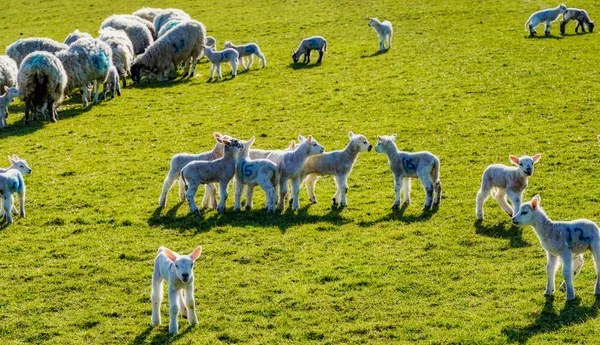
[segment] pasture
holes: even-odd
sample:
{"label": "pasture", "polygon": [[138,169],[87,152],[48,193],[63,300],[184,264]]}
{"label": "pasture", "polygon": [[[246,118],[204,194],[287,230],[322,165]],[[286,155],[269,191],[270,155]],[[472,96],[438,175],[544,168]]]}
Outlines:
{"label": "pasture", "polygon": [[[493,199],[485,204],[486,220],[475,223],[475,198],[484,168],[493,163],[509,164],[508,155],[543,154],[523,196],[526,201],[539,192],[548,215],[555,220],[586,218],[600,222],[600,149],[599,34],[574,34],[574,22],[561,37],[557,21],[550,37],[525,38],[524,24],[530,14],[558,3],[538,1],[350,1],[342,0],[302,1],[144,1],[102,2],[66,0],[22,0],[2,10],[1,48],[22,37],[45,36],[61,41],[76,28],[95,35],[103,19],[114,13],[130,13],[144,6],[180,8],[204,24],[221,49],[225,41],[258,43],[269,62],[264,70],[256,59],[253,68],[230,81],[230,67],[223,65],[224,80],[206,84],[211,64],[200,62],[194,79],[127,86],[120,97],[83,109],[78,94],[60,106],[58,123],[39,121],[23,126],[23,102],[12,102],[8,128],[0,131],[0,155],[19,154],[34,171],[27,177],[27,216],[0,230],[0,339],[2,344],[221,344],[462,343],[595,343],[600,336],[598,309],[600,302],[593,294],[595,274],[589,253],[582,273],[575,280],[577,301],[566,304],[564,292],[557,291],[553,299],[544,298],[546,257],[532,228],[515,228]],[[443,200],[437,212],[421,212],[425,194],[418,181],[414,181],[411,206],[393,211],[393,180],[386,157],[373,151],[361,153],[349,178],[348,208],[332,208],[330,200],[336,190],[331,177],[317,181],[318,203],[310,206],[304,186],[300,194],[301,210],[270,214],[261,211],[265,194],[257,188],[254,211],[234,212],[231,186],[225,215],[209,210],[194,216],[172,189],[165,210],[156,207],[172,154],[208,151],[214,144],[214,130],[245,140],[256,135],[255,148],[282,149],[300,134],[313,136],[329,151],[345,147],[349,130],[366,136],[374,146],[378,135],[398,134],[397,146],[404,151],[428,150],[440,157]],[[195,267],[198,326],[190,328],[182,318],[178,336],[168,336],[168,301],[162,304],[163,325],[151,328],[150,292],[153,260],[160,245],[186,255],[200,244],[204,250]],[[329,41],[323,64],[292,64],[291,54],[303,37],[322,35]],[[394,24],[392,50],[377,55],[377,34],[367,25],[369,15]],[[566,5],[586,9],[594,21],[600,19],[600,4],[583,0]]]}

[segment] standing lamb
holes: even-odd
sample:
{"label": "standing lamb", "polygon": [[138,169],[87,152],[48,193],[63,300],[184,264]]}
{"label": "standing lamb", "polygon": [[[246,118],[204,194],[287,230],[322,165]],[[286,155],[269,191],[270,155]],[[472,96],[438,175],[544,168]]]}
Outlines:
{"label": "standing lamb", "polygon": [[[237,46],[230,42],[231,41],[226,41],[224,45],[224,49],[230,48],[234,49],[238,52],[239,56],[239,62],[245,70],[249,70],[253,62],[254,54],[261,60],[262,64],[262,68],[266,67],[266,59],[264,55],[260,50],[257,44],[253,43],[242,45]],[[245,56],[248,56],[248,65],[245,64],[244,59]]]}
{"label": "standing lamb", "polygon": [[4,86],[4,91],[5,91],[4,95],[0,96],[0,128],[4,128],[7,124],[6,122],[6,118],[9,114],[8,109],[8,105],[12,102],[14,98],[20,96],[20,92],[14,87],[10,87]]}
{"label": "standing lamb", "polygon": [[380,42],[380,46],[379,51],[386,51],[385,44],[386,39],[389,47],[387,49],[388,51],[391,47],[392,38],[393,34],[393,30],[391,22],[387,21],[380,22],[377,18],[370,18],[368,25],[373,28],[378,35]]}
{"label": "standing lamb", "polygon": [[25,125],[31,118],[29,113],[33,112],[37,118],[38,109],[44,108],[51,112],[50,118],[53,123],[58,119],[57,111],[58,105],[62,102],[65,89],[68,83],[68,79],[67,74],[59,58],[48,52],[35,52],[28,55],[23,61],[18,72],[18,84],[20,87],[20,97],[25,103]]}
{"label": "standing lamb", "polygon": [[121,91],[119,81],[119,73],[114,65],[109,68],[108,75],[104,83],[104,88],[102,94],[102,99],[106,99],[107,92],[110,92],[110,98],[113,99],[116,95],[121,96]]}
{"label": "standing lamb", "polygon": [[65,38],[64,43],[65,44],[70,45],[76,41],[81,38],[84,38],[93,39],[92,35],[88,33],[84,32],[80,32],[77,28],[75,31],[71,33]]}
{"label": "standing lamb", "polygon": [[237,75],[237,63],[239,56],[238,52],[234,49],[230,48],[225,49],[221,51],[214,51],[209,47],[204,47],[204,53],[208,60],[212,63],[209,81],[213,79],[214,73],[216,70],[219,78],[222,79],[221,66],[222,63],[229,62],[232,70],[232,79]]}
{"label": "standing lamb", "polygon": [[566,13],[568,9],[567,9],[566,5],[562,4],[557,7],[552,9],[541,10],[532,14],[526,22],[525,25],[525,29],[529,31],[530,36],[536,35],[537,33],[535,29],[536,26],[545,21],[545,35],[548,36],[550,35],[550,31],[551,23],[557,20],[560,15]]}
{"label": "standing lamb", "polygon": [[[18,199],[20,208],[18,213],[22,218],[25,217],[25,196],[26,188],[21,171],[18,169],[14,169],[11,167],[5,172],[0,174],[0,214],[9,225],[13,223],[12,212],[17,213],[13,203],[13,195],[16,195]],[[30,168],[28,172],[32,172]]]}
{"label": "standing lamb", "polygon": [[101,26],[101,30],[110,27],[119,30],[125,31],[133,45],[135,54],[141,54],[145,52],[147,48],[154,44],[154,40],[151,31],[143,24],[136,20],[126,18],[120,15],[113,15],[104,20]]}
{"label": "standing lamb", "polygon": [[134,12],[133,15],[137,16],[146,20],[153,22],[156,15],[162,11],[163,11],[163,9],[157,8],[152,8],[144,7]]}
{"label": "standing lamb", "polygon": [[126,85],[126,78],[130,73],[131,66],[133,62],[134,51],[132,42],[124,31],[111,28],[107,28],[99,31],[99,39],[109,45],[112,51],[112,61],[118,72],[119,76],[123,83],[124,88]]}
{"label": "standing lamb", "polygon": [[[532,176],[534,169],[534,165],[541,159],[541,154],[537,154],[532,157],[525,155],[520,158],[512,155],[509,156],[510,161],[518,167],[511,167],[501,164],[494,164],[487,167],[483,174],[481,186],[478,192],[476,202],[476,215],[478,220],[483,220],[484,216],[483,205],[491,193],[502,209],[511,217],[517,213],[521,204],[523,193],[528,184],[528,177]],[[511,200],[512,208],[506,201],[507,196]]]}
{"label": "standing lamb", "polygon": [[[395,180],[394,186],[396,197],[392,208],[395,209],[404,204],[409,205],[410,203],[411,178],[419,178],[426,192],[426,200],[422,210],[429,210],[433,207],[438,206],[441,200],[442,187],[439,177],[440,161],[436,156],[426,151],[412,153],[399,151],[395,143],[396,133],[391,136],[378,136],[379,140],[375,148],[376,153],[386,153]],[[401,195],[402,191],[404,195],[404,199],[401,204]]]}
{"label": "standing lamb", "polygon": [[15,61],[8,56],[4,55],[0,55],[0,94],[2,94],[6,87],[10,87],[17,86],[17,81],[18,67]]}
{"label": "standing lamb", "polygon": [[310,63],[310,54],[312,50],[317,50],[319,54],[319,58],[316,64],[320,64],[327,47],[327,41],[323,37],[319,36],[312,36],[314,37],[307,38],[301,41],[301,42],[297,49],[293,52],[292,56],[294,63],[297,63],[302,55],[304,55],[304,63]]}
{"label": "standing lamb", "polygon": [[155,17],[153,21],[154,26],[157,33],[161,30],[162,26],[169,22],[173,20],[185,21],[191,19],[190,15],[183,11],[179,9],[174,9],[165,9],[159,12]]}
{"label": "standing lamb", "polygon": [[10,45],[6,49],[6,54],[16,62],[19,67],[24,58],[30,53],[40,51],[48,52],[54,54],[60,51],[62,51],[68,48],[67,44],[60,43],[48,38],[27,38],[23,39],[20,39]]}
{"label": "standing lamb", "polygon": [[561,34],[565,35],[565,26],[569,21],[574,20],[577,22],[575,29],[576,34],[580,26],[583,32],[585,32],[585,27],[587,26],[589,32],[593,32],[594,23],[590,18],[587,12],[584,10],[573,8],[568,8],[567,12],[564,14],[563,18],[560,23],[560,28]]}
{"label": "standing lamb", "polygon": [[573,274],[574,269],[580,268],[583,263],[581,255],[590,249],[592,254],[596,271],[595,295],[600,295],[600,232],[598,226],[592,221],[585,219],[581,219],[569,222],[556,222],[551,220],[541,207],[539,195],[535,195],[531,201],[523,204],[511,221],[517,226],[532,226],[547,256],[546,270],[547,274],[546,296],[551,296],[555,290],[555,276],[559,263],[562,262],[562,274],[565,281],[566,291],[566,300],[572,300],[576,297],[573,285]]}

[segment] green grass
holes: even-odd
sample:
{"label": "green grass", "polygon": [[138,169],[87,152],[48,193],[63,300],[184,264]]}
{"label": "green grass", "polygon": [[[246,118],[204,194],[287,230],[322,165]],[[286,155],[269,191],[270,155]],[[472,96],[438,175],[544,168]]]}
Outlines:
{"label": "green grass", "polygon": [[[540,193],[547,213],[554,219],[599,218],[600,147],[594,136],[599,133],[598,33],[574,35],[574,24],[568,25],[568,36],[559,36],[557,22],[550,38],[525,38],[524,23],[530,13],[557,3],[534,1],[266,1],[178,1],[168,3],[202,21],[221,47],[225,40],[258,43],[268,59],[268,68],[240,74],[236,79],[207,84],[209,64],[200,63],[195,79],[127,87],[120,98],[81,110],[78,96],[60,108],[58,123],[39,122],[23,126],[23,102],[13,102],[8,128],[0,132],[0,153],[24,157],[35,172],[27,180],[27,217],[0,231],[0,342],[4,344],[189,344],[237,343],[268,344],[299,343],[596,343],[600,335],[597,300],[592,293],[595,275],[589,255],[582,274],[574,280],[578,301],[566,305],[564,293],[558,291],[554,300],[544,299],[545,256],[532,229],[511,227],[510,220],[492,200],[486,204],[486,221],[475,224],[475,197],[484,168],[491,163],[508,163],[508,155],[543,153],[524,197]],[[404,150],[429,150],[440,158],[444,198],[437,213],[421,213],[424,194],[418,182],[413,183],[413,204],[401,211],[392,211],[393,196],[392,177],[385,157],[372,152],[361,154],[349,179],[348,209],[332,209],[329,201],[335,190],[331,177],[317,183],[318,204],[308,206],[306,191],[301,190],[301,211],[270,215],[260,211],[232,212],[232,190],[225,215],[210,210],[199,216],[190,215],[186,204],[177,204],[175,191],[170,192],[167,209],[157,209],[158,197],[173,153],[206,151],[212,147],[214,130],[245,139],[257,136],[256,148],[283,148],[299,134],[311,134],[330,151],[346,145],[348,130],[366,135],[374,145],[378,134],[398,133],[398,146]],[[103,19],[113,13],[130,13],[143,6],[164,7],[163,1],[104,2],[67,0],[23,1],[1,11],[0,46],[6,46],[21,37],[46,36],[62,41],[74,28],[95,33]],[[180,318],[181,335],[169,337],[167,303],[163,304],[163,326],[151,328],[150,288],[153,259],[160,244],[184,254],[201,244],[205,249],[195,270],[198,326],[192,329]],[[328,51],[321,66],[292,66],[291,53],[302,38],[320,34],[328,39]],[[392,50],[376,56],[377,36],[367,25],[367,15],[391,20],[395,30]],[[600,5],[586,0],[570,6],[585,8],[593,19],[600,17]],[[262,206],[265,195],[257,190],[256,203]]]}

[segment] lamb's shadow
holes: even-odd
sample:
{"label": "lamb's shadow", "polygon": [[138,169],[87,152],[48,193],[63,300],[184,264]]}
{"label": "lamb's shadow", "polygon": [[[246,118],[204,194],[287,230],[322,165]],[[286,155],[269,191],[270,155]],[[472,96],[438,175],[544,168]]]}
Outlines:
{"label": "lamb's shadow", "polygon": [[369,58],[374,57],[385,54],[386,53],[390,50],[388,49],[383,49],[385,50],[380,50],[376,52],[369,55],[362,55],[361,58]]}
{"label": "lamb's shadow", "polygon": [[406,223],[424,222],[431,219],[434,214],[438,212],[439,206],[435,206],[428,210],[423,210],[420,215],[413,215],[405,216],[404,214],[409,205],[404,204],[398,209],[392,209],[390,213],[376,220],[372,221],[362,221],[357,223],[362,227],[368,227],[372,226],[381,222],[398,221]]}
{"label": "lamb's shadow", "polygon": [[512,225],[512,222],[507,230],[506,226],[506,222],[502,222],[498,224],[487,226],[483,225],[481,221],[478,220],[474,222],[475,230],[476,234],[482,235],[493,238],[502,238],[510,240],[510,248],[518,248],[527,247],[531,245],[523,239],[522,236],[523,228],[517,227]]}
{"label": "lamb's shadow", "polygon": [[600,306],[600,296],[596,295],[594,303],[590,306],[579,306],[580,300],[571,301],[567,301],[562,309],[557,313],[553,305],[554,297],[546,297],[546,301],[542,310],[534,322],[524,327],[510,328],[503,329],[502,333],[507,337],[507,341],[511,343],[527,343],[529,339],[538,334],[545,333],[552,333],[558,331],[560,328],[574,324],[579,324],[590,319],[595,319],[598,315],[598,309]]}
{"label": "lamb's shadow", "polygon": [[[226,82],[234,80],[236,77],[237,76],[228,75],[230,76],[226,75],[222,78],[218,78],[218,76],[216,77],[207,79],[206,83],[214,84],[217,83]],[[236,73],[239,75],[240,73],[241,72]]]}
{"label": "lamb's shadow", "polygon": [[[168,333],[168,326],[159,326],[159,332],[154,335],[149,344],[163,345],[164,344],[172,344],[179,340],[194,328],[186,323],[188,322],[181,320],[180,318],[180,332],[177,334],[172,334]],[[139,345],[146,344],[146,340],[155,328],[154,326],[149,326],[132,341],[128,345]],[[181,322],[187,322],[182,325]]]}
{"label": "lamb's shadow", "polygon": [[558,40],[563,39],[563,36],[551,35],[553,34],[547,35],[539,34],[537,35],[529,35],[524,37],[527,39],[554,39]]}
{"label": "lamb's shadow", "polygon": [[302,63],[298,62],[300,63],[290,63],[288,66],[293,69],[296,70],[310,69],[321,66],[321,63],[316,63],[312,64],[308,63]]}
{"label": "lamb's shadow", "polygon": [[593,32],[591,32],[587,31],[589,32],[584,32],[574,33],[568,34],[570,33],[561,34],[561,36],[566,37],[574,37],[583,36],[589,34],[593,34]]}

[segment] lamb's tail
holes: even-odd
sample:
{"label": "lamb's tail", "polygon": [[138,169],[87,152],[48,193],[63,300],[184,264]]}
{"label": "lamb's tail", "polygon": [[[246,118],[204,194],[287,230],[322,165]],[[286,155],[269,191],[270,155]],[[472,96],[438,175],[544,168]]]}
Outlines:
{"label": "lamb's tail", "polygon": [[275,186],[276,192],[277,193],[277,191],[279,184],[280,178],[280,174],[279,169],[274,169],[270,180],[273,184]]}
{"label": "lamb's tail", "polygon": [[183,172],[184,172],[184,170],[183,168],[180,172],[180,180],[183,182],[185,191],[189,190],[188,189],[188,185],[186,180],[185,180]]}
{"label": "lamb's tail", "polygon": [[531,21],[531,17],[526,21],[525,25],[525,29],[526,31],[530,31],[529,26],[529,25]]}
{"label": "lamb's tail", "polygon": [[324,40],[324,46],[323,51],[326,52],[327,52],[327,40]]}

